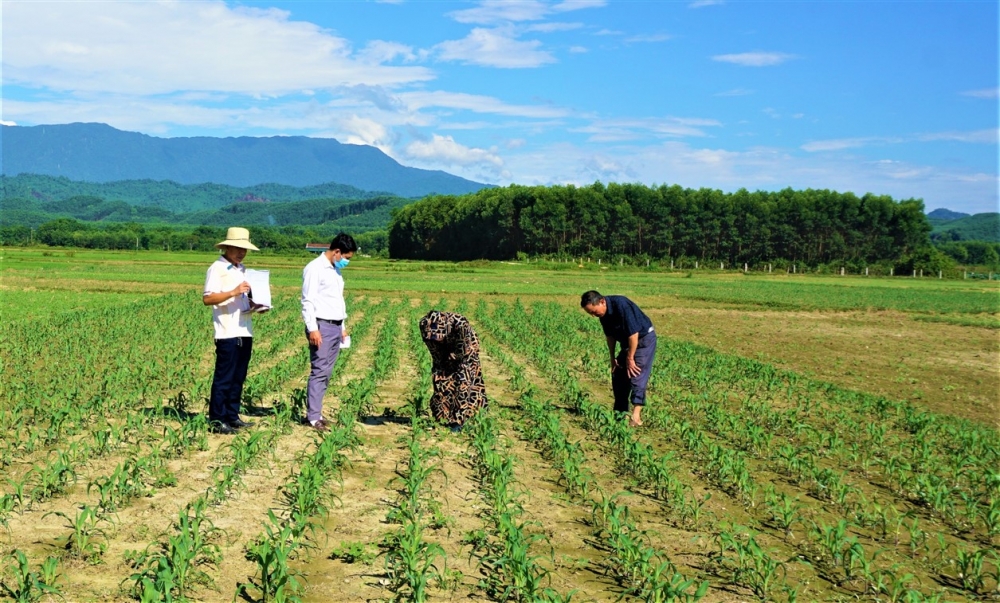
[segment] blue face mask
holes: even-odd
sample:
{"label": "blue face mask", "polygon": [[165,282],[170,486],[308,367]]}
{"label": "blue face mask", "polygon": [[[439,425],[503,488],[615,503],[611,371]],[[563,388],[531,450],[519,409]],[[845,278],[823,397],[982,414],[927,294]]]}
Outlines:
{"label": "blue face mask", "polygon": [[349,263],[351,261],[345,258],[341,258],[334,263],[334,266],[339,270],[345,268]]}

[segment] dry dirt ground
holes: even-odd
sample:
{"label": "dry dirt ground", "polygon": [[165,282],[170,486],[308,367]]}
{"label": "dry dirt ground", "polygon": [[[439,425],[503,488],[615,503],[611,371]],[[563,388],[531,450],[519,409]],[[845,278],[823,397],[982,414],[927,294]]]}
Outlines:
{"label": "dry dirt ground", "polygon": [[901,312],[782,312],[739,309],[697,308],[686,305],[649,311],[659,333],[704,345],[718,351],[756,359],[848,388],[908,401],[938,413],[952,415],[1000,427],[1000,330],[940,323],[919,322]]}

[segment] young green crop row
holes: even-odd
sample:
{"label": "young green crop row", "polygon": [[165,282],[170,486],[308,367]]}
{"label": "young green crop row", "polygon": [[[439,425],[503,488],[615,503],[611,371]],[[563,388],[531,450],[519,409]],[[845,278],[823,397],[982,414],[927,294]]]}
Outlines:
{"label": "young green crop row", "polygon": [[[544,368],[557,383],[569,403],[581,408],[581,401],[586,401],[587,396],[571,376],[565,371],[566,362],[557,360],[538,350],[548,341],[560,341],[560,345],[552,348],[552,353],[574,354],[563,337],[547,332],[542,328],[531,337],[531,344],[524,346],[524,352]],[[732,484],[734,493],[744,499],[744,503],[752,505],[757,489],[740,456],[728,448],[712,445],[710,458],[704,459],[720,484]],[[659,479],[657,475],[669,475],[669,469],[665,470],[664,464],[655,462],[654,458],[642,452],[643,446],[628,446],[623,450],[633,462],[641,460],[646,466],[647,479]],[[530,317],[522,313],[509,313],[501,316],[503,324],[525,324],[534,326]],[[852,562],[864,566],[867,562],[862,550],[855,546]],[[768,562],[758,568],[765,574],[774,570],[775,565]],[[751,533],[745,541],[746,546],[754,548],[755,543]],[[669,492],[671,488],[669,478],[665,478],[663,490]],[[920,597],[918,590],[906,593],[909,598]],[[852,566],[845,571],[848,580],[853,579]],[[744,568],[733,575],[745,576],[749,574]],[[729,538],[730,544],[737,541]],[[503,312],[504,308],[499,308],[498,313]],[[509,336],[507,331],[499,331]],[[758,554],[757,559],[764,558]]]}
{"label": "young green crop row", "polygon": [[[663,412],[669,417],[668,405],[655,396],[650,415],[650,426],[671,425],[673,433],[691,452],[708,479],[749,507],[757,507],[761,490],[748,467],[748,457],[745,451],[732,449],[721,443],[725,441],[759,442],[763,436],[753,436],[752,430],[763,433],[762,426],[754,424],[752,416],[739,415],[740,419],[714,423],[710,420],[702,421],[700,427],[689,419],[705,415],[721,418],[711,397],[695,396],[676,387],[671,393],[682,397],[687,396],[688,408],[684,418],[666,419],[658,418]],[[504,318],[505,322],[530,325],[539,331],[534,340],[554,339],[562,342],[563,360],[576,356],[590,344],[587,339],[594,339],[593,329],[566,327],[577,320],[543,308],[530,314],[516,304],[514,310]],[[939,560],[936,567],[945,572],[956,572],[952,580],[947,573],[942,578],[969,592],[984,592],[989,589],[984,576],[990,572],[988,563],[978,572],[962,559],[972,558],[981,565],[984,557],[989,558],[989,548],[963,548],[961,544],[944,547],[952,551],[951,559]],[[866,591],[877,589],[885,574],[872,574],[878,569],[870,563],[871,553],[866,556],[861,546],[846,536],[841,539],[842,548],[854,551],[845,570],[841,554],[828,555],[830,565],[842,568],[843,576],[834,580],[839,583],[862,582]],[[841,476],[813,462],[811,470],[807,470],[809,486],[815,488],[815,493],[831,500],[844,496],[837,491],[853,493],[854,488],[844,488]],[[839,532],[821,522],[809,533],[817,551],[822,551],[821,541],[824,535]],[[895,515],[874,503],[865,507],[865,516],[871,518]],[[673,355],[669,364],[673,373],[685,370],[683,356],[678,363]],[[768,509],[776,507],[776,496],[772,490],[764,489]],[[852,565],[870,568],[869,575],[859,579]],[[663,374],[654,370],[654,378],[659,385],[669,381]],[[606,374],[605,363],[592,362],[592,366],[603,365],[600,372]],[[978,577],[969,578],[970,568]],[[713,437],[705,436],[705,426]],[[893,571],[897,573],[902,570],[894,565]],[[936,551],[938,558],[947,553]],[[657,367],[667,364],[661,361]]]}
{"label": "young green crop row", "polygon": [[[537,390],[524,375],[523,370],[498,346],[487,340],[487,350],[511,374],[511,385],[518,394],[526,419],[523,430],[545,448],[569,493],[589,507],[596,536],[600,542],[606,542],[611,554],[605,566],[624,588],[624,594],[652,603],[671,601],[695,601],[706,595],[709,583],[685,577],[665,554],[651,546],[647,535],[636,526],[627,507],[619,502],[620,494],[608,495],[600,490],[586,466],[580,446],[569,442],[561,426],[557,411],[549,404],[539,400]],[[558,385],[565,399],[571,400],[585,417],[589,426],[599,432],[619,453],[634,440],[626,425],[605,408],[593,403],[566,370],[564,364],[555,362],[550,351],[559,345],[553,341],[519,339],[511,329],[501,328],[501,324],[510,324],[499,306],[495,316],[489,315],[484,303],[477,308],[476,318],[490,336],[527,356]],[[639,451],[640,459],[624,457],[627,465],[637,460],[652,461]],[[662,469],[664,464],[653,461],[652,467]],[[650,469],[636,465],[638,472]]]}
{"label": "young green crop row", "polygon": [[[683,343],[665,340],[664,345],[671,361],[656,364],[657,384],[669,398],[687,406],[689,418],[729,441],[750,457],[783,464],[787,470],[812,482],[811,489],[819,498],[845,503],[847,496],[861,494],[846,473],[832,471],[830,467],[848,467],[862,483],[871,481],[871,474],[881,468],[885,485],[917,507],[928,507],[960,534],[970,533],[987,544],[997,533],[1000,516],[1000,491],[991,462],[997,459],[996,434],[988,429],[913,411],[912,407],[812,383],[788,373],[783,376],[761,363],[711,354]],[[887,435],[889,420],[875,419],[865,413],[876,404],[882,413],[895,406],[908,426],[919,419],[921,427],[911,436],[909,429]],[[589,330],[579,323],[576,330],[566,324],[561,325],[560,337],[580,337]],[[595,352],[584,353],[584,362],[593,376],[602,369]],[[838,404],[850,395],[872,404],[851,412],[852,404]],[[947,443],[957,439],[968,444],[962,451]],[[535,308],[535,312],[552,313],[552,307]],[[836,399],[832,402],[823,396],[832,389]],[[779,411],[776,405],[794,405]]]}
{"label": "young green crop row", "polygon": [[[13,512],[22,512],[35,504],[65,493],[88,463],[124,449],[128,458],[109,475],[95,477],[88,483],[88,491],[94,489],[100,494],[102,510],[121,505],[116,499],[130,499],[145,493],[144,482],[160,488],[175,481],[165,466],[165,460],[179,456],[192,447],[203,449],[207,446],[207,423],[202,415],[191,415],[188,410],[189,399],[182,390],[170,401],[170,407],[156,408],[150,413],[126,405],[127,394],[113,390],[91,399],[91,404],[74,405],[71,398],[63,398],[63,406],[51,409],[47,428],[43,430],[30,428],[43,409],[39,406],[28,412],[23,404],[7,409],[9,420],[26,422],[28,427],[11,431],[26,436],[4,440],[5,454],[9,458],[17,454],[30,469],[25,473],[8,477],[6,491],[0,498],[0,525],[4,524]],[[252,380],[254,389],[249,394],[259,397],[277,391],[291,378],[301,373],[309,359],[299,354],[292,355],[262,371],[256,372]],[[41,463],[32,461],[35,451],[48,450],[47,459]],[[123,414],[124,423],[104,417]],[[280,349],[272,347],[269,355],[276,355]],[[170,420],[177,421],[177,426],[171,425]],[[162,424],[162,433],[155,433]]]}
{"label": "young green crop row", "polygon": [[[11,488],[0,499],[0,520],[66,492],[82,468],[91,461],[122,450],[127,457],[111,473],[91,479],[86,492],[98,495],[95,507],[85,503],[73,517],[58,512],[71,532],[60,542],[70,556],[99,564],[115,521],[113,514],[153,489],[177,483],[165,461],[182,456],[192,448],[207,449],[207,423],[202,415],[188,413],[175,399],[172,406],[149,413],[131,411],[124,414],[125,422],[103,419],[103,423],[95,423],[83,413],[72,414],[75,431],[70,435],[65,429],[46,443],[51,449],[49,462],[9,481]],[[282,433],[287,433],[293,414],[292,405],[277,401],[275,413],[263,429],[239,435],[220,450],[220,456],[228,460],[215,467],[208,490],[182,508],[172,527],[143,551],[129,554],[128,562],[134,569],[131,590],[139,600],[163,600],[182,595],[196,583],[210,583],[209,574],[199,568],[218,561],[218,549],[212,542],[217,536],[208,514],[209,504],[221,504],[241,488],[242,476],[251,465],[264,461]],[[25,553],[16,550],[8,558],[14,580],[3,580],[4,588],[16,593],[18,600],[31,600],[59,588],[45,571],[36,579],[27,564]],[[267,362],[283,350],[281,344],[264,347],[261,359],[269,367],[257,373],[259,396],[278,390],[307,366],[301,355],[292,355],[277,362]],[[127,394],[112,389],[94,400],[112,402],[117,407],[127,408]],[[71,410],[59,411],[54,415],[65,424]],[[35,411],[30,415],[40,417],[41,407],[21,406]],[[364,319],[354,330],[363,337]],[[29,435],[16,450],[23,451],[23,442],[33,441]],[[177,396],[184,403],[188,398],[181,393]],[[102,404],[101,410],[109,409],[111,404]],[[6,417],[17,417],[16,409]]]}
{"label": "young green crop row", "polygon": [[[299,601],[304,586],[301,576],[291,565],[305,551],[315,546],[308,538],[323,528],[321,521],[326,516],[333,497],[327,484],[332,481],[340,481],[342,468],[346,462],[345,452],[359,444],[354,424],[362,408],[370,404],[370,397],[379,378],[374,366],[364,376],[349,382],[345,388],[346,394],[329,432],[318,441],[314,451],[300,454],[297,466],[280,489],[283,504],[279,514],[270,509],[259,536],[245,546],[247,558],[256,564],[257,572],[248,587],[256,591],[262,601],[280,603]],[[362,319],[353,326],[353,337],[362,342],[386,308],[384,303],[376,307],[370,307]],[[341,350],[342,357],[336,365],[331,380],[340,374],[357,348]],[[383,332],[393,329],[394,314],[390,314],[382,328]],[[302,401],[304,395],[297,391],[291,398]],[[380,333],[378,340],[381,348],[386,338]]]}

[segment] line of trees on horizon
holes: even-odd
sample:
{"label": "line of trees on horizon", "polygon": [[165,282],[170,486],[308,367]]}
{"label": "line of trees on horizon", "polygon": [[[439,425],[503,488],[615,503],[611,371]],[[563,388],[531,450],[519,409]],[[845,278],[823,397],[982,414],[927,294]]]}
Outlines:
{"label": "line of trees on horizon", "polygon": [[729,194],[716,189],[596,183],[588,186],[512,186],[486,189],[464,196],[432,196],[394,211],[387,232],[390,258],[435,260],[512,259],[523,253],[532,256],[677,258],[737,265],[783,260],[814,266],[839,262],[858,266],[899,260],[937,252],[930,246],[930,228],[921,199],[896,200],[884,195],[842,193],[826,190],[737,191]]}
{"label": "line of trees on horizon", "polygon": [[[254,242],[266,253],[302,253],[306,243],[323,243],[342,230],[353,234],[367,255],[405,259],[458,261],[538,258],[587,258],[634,265],[693,267],[696,263],[740,269],[745,262],[753,268],[796,266],[856,272],[872,266],[882,273],[948,269],[958,264],[1000,270],[1000,244],[993,241],[930,239],[931,226],[918,199],[897,201],[889,197],[816,190],[761,192],[686,189],[679,186],[648,187],[640,184],[596,184],[585,186],[507,186],[461,196],[431,196],[391,212],[381,198],[350,202],[331,208],[345,215],[377,205],[389,221],[387,231],[363,221],[370,212],[322,224],[256,225],[238,210],[221,224],[195,224],[92,221],[63,217],[32,225],[21,222],[6,208],[0,223],[0,246],[42,245],[96,249],[209,250],[225,235],[225,225],[249,226]],[[98,206],[74,196],[75,210],[84,214]],[[300,210],[310,204],[290,203]]]}
{"label": "line of trees on horizon", "polygon": [[[191,228],[123,222],[119,223],[90,223],[68,218],[61,218],[41,224],[37,229],[19,225],[0,227],[0,244],[19,246],[42,245],[91,249],[121,250],[214,251],[216,243],[225,239],[226,227],[203,225]],[[297,226],[271,227],[249,226],[252,242],[265,253],[303,253],[308,243],[329,243],[336,233],[331,230]],[[387,251],[387,238],[384,230],[376,230],[353,234],[363,253],[370,255],[385,256]]]}

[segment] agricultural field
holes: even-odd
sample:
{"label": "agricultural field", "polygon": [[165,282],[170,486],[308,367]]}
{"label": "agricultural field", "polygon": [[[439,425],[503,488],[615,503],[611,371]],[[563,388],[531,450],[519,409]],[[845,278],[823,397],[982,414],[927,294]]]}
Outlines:
{"label": "agricultural field", "polygon": [[[247,266],[271,270],[276,306],[255,320],[255,343],[244,403],[256,425],[234,437],[209,434],[204,413],[213,360],[211,316],[199,298],[210,254],[1,249],[0,270],[0,597],[20,601],[779,601],[971,601],[1000,599],[1000,289],[995,282],[657,271],[568,263],[427,263],[356,259],[346,271],[352,347],[341,355],[325,404],[333,430],[322,436],[299,425],[308,365],[297,296],[301,269],[310,258],[249,255]],[[437,428],[428,417],[430,359],[416,331],[417,319],[431,307],[464,313],[479,333],[491,407],[460,434]],[[612,415],[605,346],[598,322],[578,309],[579,293],[591,288],[630,296],[650,314],[661,337],[643,427],[632,429]]]}

